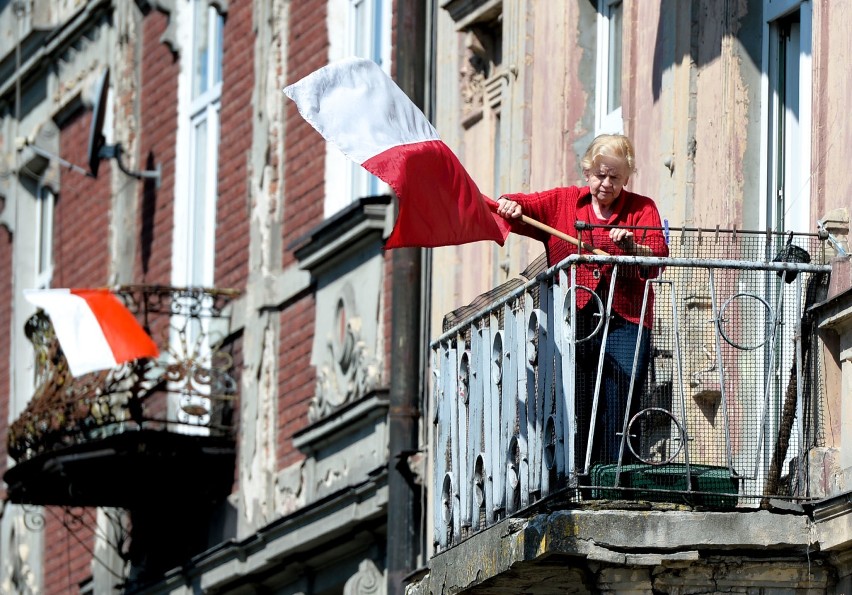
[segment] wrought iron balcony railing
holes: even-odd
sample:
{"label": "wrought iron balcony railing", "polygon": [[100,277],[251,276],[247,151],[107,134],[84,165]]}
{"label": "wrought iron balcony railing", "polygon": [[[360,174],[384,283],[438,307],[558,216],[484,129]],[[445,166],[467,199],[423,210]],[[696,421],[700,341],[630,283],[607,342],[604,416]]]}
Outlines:
{"label": "wrought iron balcony railing", "polygon": [[[805,471],[809,449],[823,445],[820,370],[814,332],[807,309],[827,286],[830,254],[816,236],[785,237],[776,234],[682,229],[669,240],[670,258],[573,255],[552,269],[531,272],[445,317],[444,334],[433,342],[434,540],[440,551],[514,513],[549,498],[574,506],[588,500],[640,499],[714,508],[753,507],[769,496],[796,499],[809,498]],[[597,268],[602,282],[596,292],[577,283],[579,267]],[[649,324],[632,326],[619,316],[626,300],[648,317]],[[635,294],[625,295],[625,289],[639,287]]]}
{"label": "wrought iron balcony railing", "polygon": [[30,403],[8,430],[9,455],[20,464],[37,456],[133,430],[160,430],[193,435],[216,437],[231,437],[233,402],[237,394],[237,384],[233,374],[234,344],[227,342],[230,332],[225,306],[237,295],[237,291],[161,286],[124,286],[114,291],[159,345],[161,354],[158,359],[137,360],[116,368],[75,378],[70,375],[65,358],[48,318],[40,311],[27,321],[26,332],[34,346],[36,357],[36,391]]}

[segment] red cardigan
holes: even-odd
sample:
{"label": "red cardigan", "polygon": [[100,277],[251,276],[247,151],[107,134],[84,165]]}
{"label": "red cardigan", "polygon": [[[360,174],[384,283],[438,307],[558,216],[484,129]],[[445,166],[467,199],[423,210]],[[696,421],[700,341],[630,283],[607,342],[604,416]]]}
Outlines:
{"label": "red cardigan", "polygon": [[[503,196],[522,205],[523,214],[564,232],[612,255],[628,254],[609,239],[609,229],[599,227],[578,231],[575,222],[580,221],[597,225],[652,227],[658,229],[646,230],[634,230],[635,243],[650,246],[653,256],[666,257],[669,252],[662,232],[660,216],[653,199],[623,190],[613,205],[613,213],[606,221],[599,219],[594,212],[589,188],[570,186],[529,194],[508,194]],[[639,324],[645,280],[658,274],[658,269],[647,269],[643,267],[626,267],[622,265],[619,269],[613,300],[613,310],[626,320]],[[589,252],[528,225],[513,223],[513,231],[538,239],[545,243],[549,266],[556,264],[571,254]],[[577,283],[596,291],[599,287],[604,290],[608,289],[613,264],[598,265],[586,264],[577,267]],[[653,321],[653,293],[651,291],[644,325],[650,329]],[[577,291],[577,308],[583,308],[592,298],[588,291]]]}

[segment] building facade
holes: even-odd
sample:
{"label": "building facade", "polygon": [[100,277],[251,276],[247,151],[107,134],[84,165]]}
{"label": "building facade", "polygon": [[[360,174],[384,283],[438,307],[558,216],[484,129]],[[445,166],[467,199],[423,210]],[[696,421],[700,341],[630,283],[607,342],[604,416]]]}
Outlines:
{"label": "building facade", "polygon": [[[1,48],[0,132],[4,286],[2,376],[4,503],[0,533],[0,591],[11,593],[254,593],[382,593],[421,563],[421,533],[415,517],[423,488],[414,482],[419,434],[416,407],[408,406],[419,377],[416,341],[392,349],[393,326],[408,324],[419,338],[419,283],[419,253],[381,250],[395,211],[387,187],[335,153],[298,114],[281,89],[331,60],[353,54],[374,59],[413,96],[423,95],[425,3],[378,0],[239,2],[198,0],[98,1],[20,1],[0,7]],[[159,344],[160,358],[72,378],[49,321],[24,298],[24,289],[109,287]]]}
{"label": "building facade", "polygon": [[[575,0],[277,0],[19,1],[0,6],[0,265],[6,274],[0,322],[8,331],[0,346],[0,412],[5,496],[0,523],[0,590],[11,593],[379,593],[683,591],[846,592],[850,584],[848,506],[852,449],[848,437],[849,356],[848,185],[839,175],[847,162],[850,10],[836,0]],[[395,202],[387,186],[348,161],[304,122],[281,89],[331,61],[353,54],[375,60],[424,111],[488,197],[583,183],[580,157],[597,133],[624,132],[636,143],[638,171],[628,189],[654,198],[666,224],[671,256],[668,261],[591,261],[582,252],[556,268],[541,266],[541,243],[511,234],[504,246],[482,243],[425,250],[382,250],[394,222]],[[649,378],[630,390],[645,411],[618,434],[635,459],[599,467],[585,440],[598,429],[578,389],[573,270],[588,263],[665,269],[647,278],[658,299]],[[48,319],[25,300],[24,289],[109,287],[160,345],[161,356],[79,378],[71,377]]]}
{"label": "building facade", "polygon": [[[664,260],[598,257],[582,250],[551,270],[539,262],[542,243],[511,234],[504,245],[444,247],[433,251],[432,270],[459,271],[454,277],[433,276],[431,320],[433,386],[430,398],[432,482],[430,516],[433,556],[408,593],[763,592],[845,592],[849,584],[847,435],[842,428],[849,393],[846,336],[849,202],[843,182],[836,192],[825,175],[845,160],[848,128],[838,110],[849,90],[842,68],[851,48],[840,33],[851,15],[842,2],[785,0],[653,2],[606,0],[567,2],[445,0],[436,13],[435,123],[488,196],[586,184],[580,161],[591,140],[600,133],[626,133],[635,143],[637,169],[627,189],[654,198],[663,219],[670,257]],[[583,392],[581,378],[607,375],[609,350],[581,360],[592,337],[615,337],[616,319],[606,297],[619,289],[614,269],[627,276],[635,265],[664,265],[644,283],[655,295],[650,364],[643,383],[637,354],[620,398],[639,402],[613,429],[595,418],[599,397]],[[586,291],[597,295],[599,327],[585,335],[572,297]],[[592,437],[611,431],[621,449],[617,460],[595,460]],[[612,286],[581,287],[574,274],[587,266],[598,266]],[[641,305],[648,296],[640,290],[628,298]],[[771,263],[799,262],[782,271]]]}

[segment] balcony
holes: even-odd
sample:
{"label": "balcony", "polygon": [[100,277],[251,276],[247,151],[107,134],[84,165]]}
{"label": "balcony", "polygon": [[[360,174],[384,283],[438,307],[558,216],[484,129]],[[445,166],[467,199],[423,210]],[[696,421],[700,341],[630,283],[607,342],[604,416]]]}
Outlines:
{"label": "balcony", "polygon": [[235,291],[159,286],[124,286],[115,292],[159,345],[161,356],[155,360],[137,360],[110,370],[72,377],[49,320],[41,310],[28,320],[25,330],[34,347],[37,379],[33,399],[9,429],[8,453],[17,463],[5,473],[9,501],[21,504],[69,506],[108,506],[136,510],[164,501],[184,500],[206,505],[230,493],[235,467],[234,413],[237,390],[235,359],[239,357],[239,343],[232,340],[226,306],[237,295]]}
{"label": "balcony", "polygon": [[[473,304],[444,316],[444,333],[432,343],[434,460],[432,520],[436,558],[470,539],[480,545],[459,549],[445,568],[494,568],[509,546],[484,534],[500,523],[502,537],[513,532],[511,521],[544,512],[631,509],[721,512],[800,507],[822,496],[817,470],[826,454],[824,391],[815,329],[809,307],[825,298],[833,249],[814,235],[789,236],[731,230],[682,229],[669,237],[670,258],[573,255],[555,267],[531,266],[522,277],[481,296]],[[558,524],[550,516],[540,542],[519,544],[515,562],[555,553],[578,554],[566,543],[580,543],[581,517],[561,517],[568,535],[556,537]],[[652,324],[626,341],[617,311],[624,287],[639,288],[627,297],[643,317],[653,309]],[[610,533],[619,548],[647,548],[659,553],[676,541],[672,536],[665,545],[651,540],[630,542],[624,526]],[[578,267],[597,268],[605,281],[596,292],[577,284]],[[489,550],[488,542],[497,549],[465,562],[465,552]],[[741,527],[739,533],[752,535],[758,548],[761,533]],[[605,532],[604,517],[589,531]],[[788,543],[782,532],[766,542]],[[613,367],[613,358],[627,365]]]}

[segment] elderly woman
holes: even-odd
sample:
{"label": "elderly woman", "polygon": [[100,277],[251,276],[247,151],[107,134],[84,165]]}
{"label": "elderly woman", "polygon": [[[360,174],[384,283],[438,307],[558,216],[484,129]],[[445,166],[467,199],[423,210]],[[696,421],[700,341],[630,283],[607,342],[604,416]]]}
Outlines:
{"label": "elderly woman", "polygon": [[[530,194],[508,194],[498,200],[497,213],[506,219],[515,219],[525,215],[582,240],[587,244],[613,255],[668,256],[668,250],[661,228],[660,216],[653,199],[625,190],[629,180],[636,170],[634,148],[629,139],[622,135],[600,135],[590,144],[581,162],[587,187],[568,186]],[[598,420],[592,452],[592,462],[615,462],[618,457],[634,355],[640,324],[645,327],[640,344],[632,411],[636,412],[650,357],[650,329],[653,319],[653,293],[649,294],[649,301],[644,320],[640,320],[645,281],[658,271],[646,267],[620,266],[616,280],[604,362],[603,392],[598,407]],[[579,421],[582,429],[588,426],[603,332],[598,332],[591,338],[578,344],[576,369]],[[613,265],[582,264],[577,267],[577,284],[596,292],[606,306]],[[514,225],[513,230],[544,241],[549,265],[556,264],[579,249],[572,244],[530,226]],[[587,337],[597,325],[598,304],[589,291],[576,291],[576,302],[578,311],[577,338]]]}

